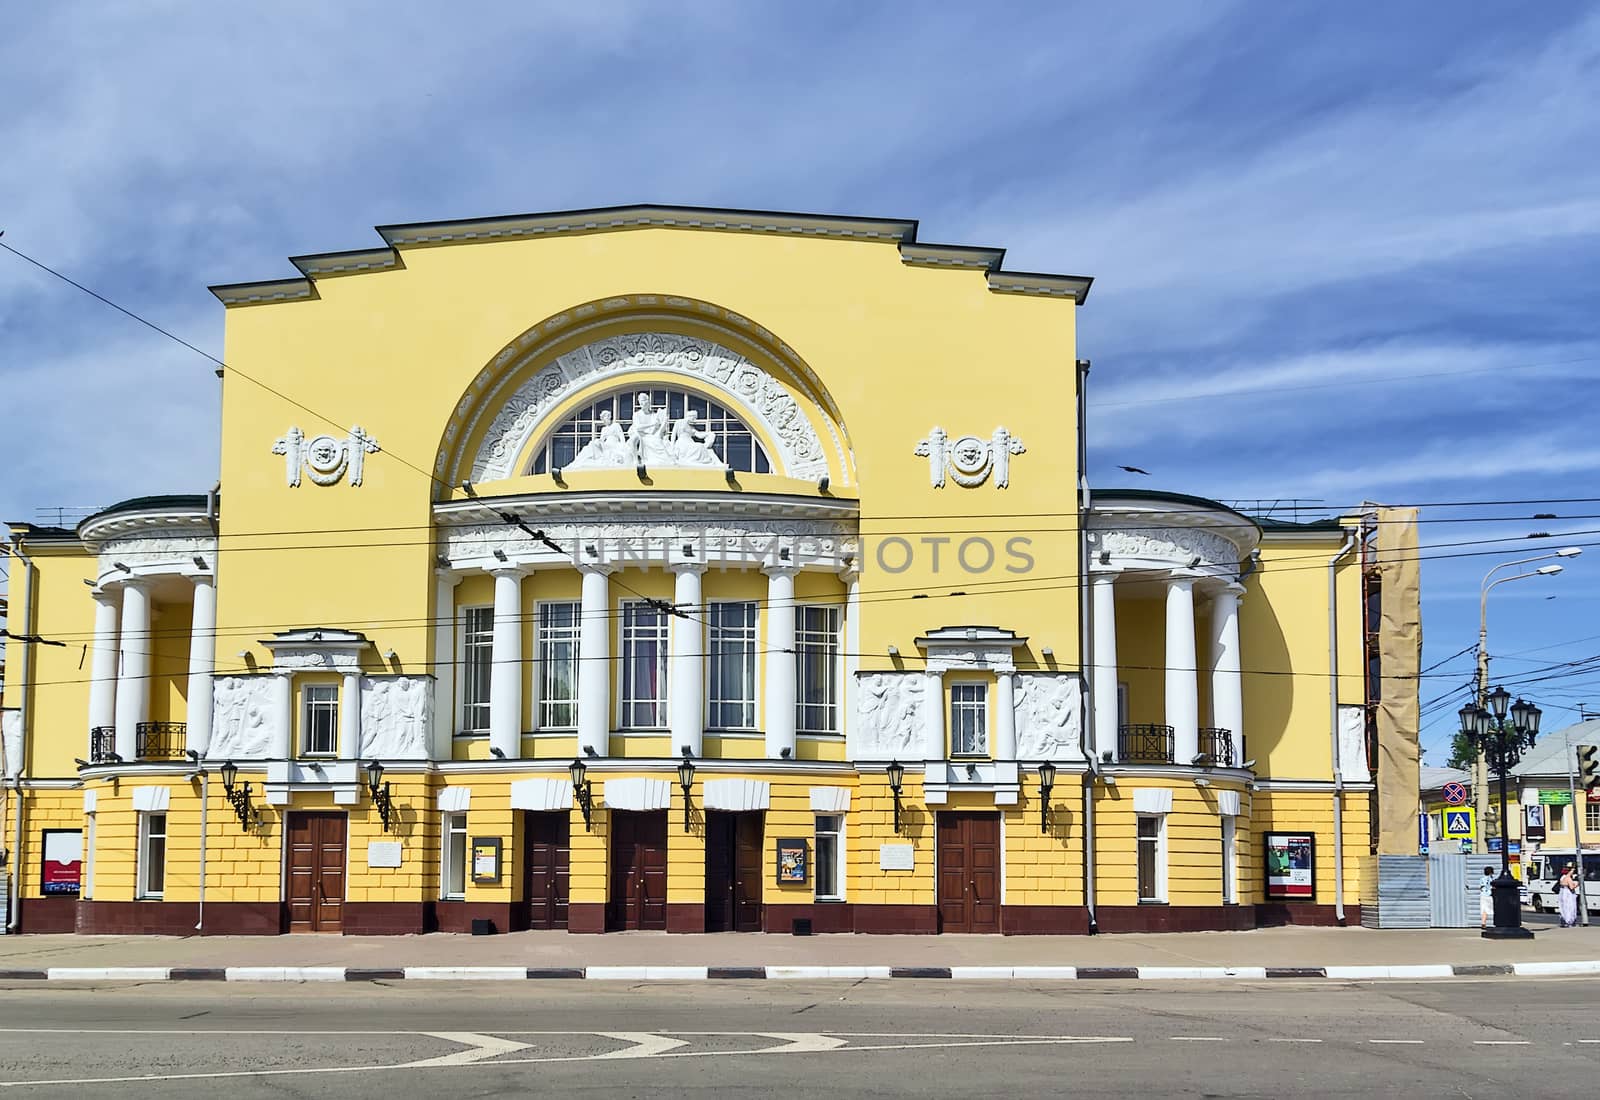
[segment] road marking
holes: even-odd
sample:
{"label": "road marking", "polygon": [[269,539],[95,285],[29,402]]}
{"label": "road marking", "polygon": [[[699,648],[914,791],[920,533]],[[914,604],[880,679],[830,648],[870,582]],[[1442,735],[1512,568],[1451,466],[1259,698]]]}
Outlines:
{"label": "road marking", "polygon": [[1472,1045],[1531,1045],[1531,1041],[1521,1040],[1475,1040]]}
{"label": "road marking", "polygon": [[634,1046],[593,1056],[596,1060],[605,1059],[625,1059],[657,1056],[667,1051],[687,1045],[687,1040],[673,1038],[655,1033],[641,1032],[595,1032],[594,1034],[635,1044]]}
{"label": "road marking", "polygon": [[1301,1044],[1302,1043],[1314,1044],[1323,1042],[1323,1039],[1311,1038],[1286,1038],[1274,1037],[1267,1040],[1269,1042]]}
{"label": "road marking", "polygon": [[1425,1041],[1413,1039],[1368,1039],[1369,1044],[1380,1045],[1422,1045]]}
{"label": "road marking", "polygon": [[789,1053],[822,1051],[834,1049],[848,1043],[847,1039],[815,1033],[758,1033],[765,1036],[786,1041],[783,1045],[764,1048],[756,1053]]}
{"label": "road marking", "polygon": [[1172,1036],[1171,1041],[1213,1042],[1224,1042],[1229,1041],[1225,1038],[1221,1037],[1193,1036]]}
{"label": "road marking", "polygon": [[464,1032],[439,1032],[435,1033],[422,1033],[431,1037],[466,1045],[469,1049],[433,1058],[407,1063],[407,1068],[465,1065],[501,1055],[531,1048],[529,1044],[493,1036]]}

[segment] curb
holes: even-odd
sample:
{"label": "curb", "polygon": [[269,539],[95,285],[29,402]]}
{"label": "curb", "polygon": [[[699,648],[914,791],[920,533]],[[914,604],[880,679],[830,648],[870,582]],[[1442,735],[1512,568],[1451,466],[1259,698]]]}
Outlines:
{"label": "curb", "polygon": [[1498,964],[1295,967],[1238,967],[906,966],[592,966],[588,967],[426,966],[382,969],[333,967],[52,967],[44,969],[0,969],[0,983],[37,981],[98,982],[220,981],[228,982],[520,981],[569,980],[644,982],[724,980],[862,980],[913,979],[1031,981],[1139,980],[1143,981],[1313,979],[1342,981],[1409,980],[1502,976],[1535,977],[1600,974],[1600,960]]}

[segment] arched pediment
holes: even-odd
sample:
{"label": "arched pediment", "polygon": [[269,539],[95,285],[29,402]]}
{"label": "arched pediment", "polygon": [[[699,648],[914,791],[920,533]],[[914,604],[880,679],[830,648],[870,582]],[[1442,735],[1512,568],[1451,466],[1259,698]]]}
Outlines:
{"label": "arched pediment", "polygon": [[[842,428],[813,373],[780,343],[770,360],[741,350],[763,331],[745,319],[703,303],[643,297],[612,299],[563,314],[530,329],[496,356],[459,403],[446,430],[437,465],[438,473],[452,484],[468,479],[483,482],[520,476],[534,446],[558,425],[553,417],[581,392],[626,386],[628,374],[676,375],[734,412],[769,441],[774,472],[795,479],[814,479],[835,470],[836,481],[848,484],[850,465]],[[694,314],[638,310],[654,303],[696,308]],[[593,316],[608,309],[616,315],[579,325],[574,314]],[[643,331],[615,332],[618,321],[650,326]],[[558,342],[567,349],[548,359],[548,350]],[[588,329],[595,338],[572,345]]]}

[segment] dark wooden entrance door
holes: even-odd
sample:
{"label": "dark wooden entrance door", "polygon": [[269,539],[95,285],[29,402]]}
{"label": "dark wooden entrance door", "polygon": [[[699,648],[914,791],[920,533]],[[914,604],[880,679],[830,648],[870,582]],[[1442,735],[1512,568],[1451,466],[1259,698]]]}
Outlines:
{"label": "dark wooden entrance door", "polygon": [[760,812],[740,813],[710,811],[706,813],[707,835],[705,906],[707,932],[729,931],[752,932],[762,930],[762,884],[763,816]]}
{"label": "dark wooden entrance door", "polygon": [[937,816],[938,905],[941,932],[994,933],[999,932],[1000,820],[997,813],[939,812]]}
{"label": "dark wooden entrance door", "polygon": [[335,933],[342,931],[342,907],[345,895],[347,817],[342,813],[301,812],[287,814],[289,931]]}
{"label": "dark wooden entrance door", "polygon": [[525,815],[524,869],[524,894],[528,910],[528,927],[532,929],[566,929],[568,925],[570,854],[570,824],[567,812],[529,813]]}
{"label": "dark wooden entrance door", "polygon": [[610,815],[612,831],[610,885],[607,913],[608,930],[666,929],[667,837],[667,812],[659,811],[637,813],[614,811]]}

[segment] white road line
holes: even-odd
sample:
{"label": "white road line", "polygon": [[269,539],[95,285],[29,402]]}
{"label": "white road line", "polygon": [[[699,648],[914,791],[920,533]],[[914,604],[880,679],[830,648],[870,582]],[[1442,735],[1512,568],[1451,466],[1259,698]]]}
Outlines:
{"label": "white road line", "polygon": [[1323,1039],[1309,1038],[1288,1038],[1275,1037],[1267,1039],[1268,1042],[1302,1044],[1313,1044],[1322,1043]]}
{"label": "white road line", "polygon": [[687,1045],[687,1040],[673,1038],[655,1033],[641,1032],[597,1032],[593,1034],[635,1044],[631,1047],[590,1057],[597,1059],[625,1059],[651,1057]]}
{"label": "white road line", "polygon": [[1213,1042],[1227,1042],[1228,1038],[1220,1037],[1196,1036],[1170,1036],[1171,1041]]}
{"label": "white road line", "polygon": [[1408,1039],[1369,1039],[1367,1043],[1375,1045],[1423,1045],[1424,1040]]}
{"label": "white road line", "polygon": [[848,1039],[815,1033],[758,1033],[765,1036],[784,1041],[784,1045],[762,1048],[758,1053],[791,1053],[830,1050],[845,1045]]}
{"label": "white road line", "polygon": [[443,1032],[439,1033],[423,1033],[435,1038],[467,1045],[469,1049],[433,1058],[407,1063],[407,1068],[464,1065],[516,1051],[530,1049],[530,1044],[482,1034],[462,1032]]}
{"label": "white road line", "polygon": [[1475,1040],[1472,1045],[1531,1045],[1531,1041],[1521,1040]]}

